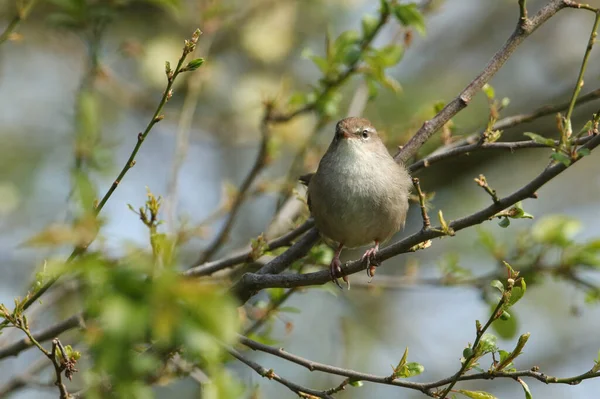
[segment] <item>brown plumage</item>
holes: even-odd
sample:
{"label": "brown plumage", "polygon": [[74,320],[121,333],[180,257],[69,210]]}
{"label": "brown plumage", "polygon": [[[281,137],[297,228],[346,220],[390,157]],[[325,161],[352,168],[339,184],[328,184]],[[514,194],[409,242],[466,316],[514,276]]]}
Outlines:
{"label": "brown plumage", "polygon": [[405,167],[396,163],[387,150],[371,123],[367,119],[351,117],[338,121],[334,138],[322,159],[315,174],[302,176],[301,181],[308,185],[308,202],[317,227],[321,234],[339,244],[330,266],[333,281],[337,282],[336,278],[342,270],[339,256],[343,247],[358,247],[375,242],[375,246],[364,253],[363,257],[371,264],[372,258],[378,251],[379,244],[386,241],[404,226],[408,207],[408,198],[412,185],[412,181]]}

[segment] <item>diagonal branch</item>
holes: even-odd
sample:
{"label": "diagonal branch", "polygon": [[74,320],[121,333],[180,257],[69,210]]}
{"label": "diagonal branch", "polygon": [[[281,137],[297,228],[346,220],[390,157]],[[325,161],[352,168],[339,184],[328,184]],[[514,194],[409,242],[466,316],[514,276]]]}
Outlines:
{"label": "diagonal branch", "polygon": [[269,120],[273,110],[273,104],[269,103],[266,107],[265,114],[261,123],[261,140],[258,153],[252,167],[243,181],[236,195],[223,227],[206,250],[202,254],[194,266],[200,265],[210,260],[215,254],[225,243],[229,239],[229,234],[232,228],[238,213],[242,205],[251,186],[268,162],[268,144],[270,137],[270,133]]}
{"label": "diagonal branch", "polygon": [[[531,197],[542,186],[567,169],[564,164],[559,163],[547,168],[535,178],[523,187],[486,208],[467,216],[449,223],[447,227],[456,232],[475,225],[480,224],[492,218],[499,212],[521,201]],[[272,287],[295,287],[324,284],[330,281],[329,271],[323,271],[301,274],[265,275],[266,274],[249,273],[245,274],[236,286],[236,293],[241,301],[246,301],[255,292]],[[426,241],[446,235],[440,227],[419,231],[381,250],[378,255],[376,260],[380,262],[400,254],[412,251],[415,246]],[[342,275],[349,275],[365,269],[364,262],[358,260],[347,263],[342,269]],[[591,150],[600,145],[600,135],[595,135],[583,147]],[[293,247],[283,254],[290,257],[289,252],[294,251]]]}
{"label": "diagonal branch", "polygon": [[[211,262],[207,262],[186,271],[183,274],[190,277],[197,277],[210,275],[218,271],[244,263],[252,261],[252,250],[248,250],[239,254],[233,255]],[[296,228],[283,235],[268,242],[266,250],[271,251],[291,244],[293,240],[308,231],[314,224],[311,219]]]}
{"label": "diagonal branch", "polygon": [[267,369],[255,362],[247,358],[233,348],[228,349],[228,353],[257,372],[261,376],[277,382],[285,386],[300,397],[309,397],[305,394],[313,395],[311,396],[326,399],[333,399],[333,397],[326,393],[301,386],[277,375],[272,369]]}
{"label": "diagonal branch", "polygon": [[406,163],[412,158],[427,140],[455,115],[467,106],[473,97],[495,74],[504,64],[519,45],[526,38],[550,18],[562,9],[568,6],[564,0],[552,0],[533,17],[524,21],[520,21],[512,34],[503,46],[496,53],[488,63],[481,73],[472,81],[464,89],[456,98],[449,103],[433,118],[425,122],[422,126],[394,157],[399,162]]}
{"label": "diagonal branch", "polygon": [[[80,328],[84,326],[84,314],[76,314],[56,324],[36,333],[32,334],[35,340],[40,343],[51,339],[66,331],[76,328]],[[0,359],[12,356],[16,356],[23,351],[35,345],[34,342],[27,337],[22,339],[4,347],[0,348]]]}

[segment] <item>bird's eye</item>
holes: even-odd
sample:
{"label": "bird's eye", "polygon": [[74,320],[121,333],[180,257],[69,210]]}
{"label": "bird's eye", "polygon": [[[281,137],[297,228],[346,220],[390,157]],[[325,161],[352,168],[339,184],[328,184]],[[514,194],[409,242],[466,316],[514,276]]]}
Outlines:
{"label": "bird's eye", "polygon": [[361,135],[363,139],[365,139],[369,138],[369,131],[365,129],[365,130],[362,131]]}

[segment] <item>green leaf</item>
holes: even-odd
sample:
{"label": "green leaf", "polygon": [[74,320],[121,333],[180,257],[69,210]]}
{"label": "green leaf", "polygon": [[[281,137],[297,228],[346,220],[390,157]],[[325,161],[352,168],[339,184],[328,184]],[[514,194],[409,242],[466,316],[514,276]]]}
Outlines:
{"label": "green leaf", "polygon": [[82,209],[90,211],[94,208],[94,203],[98,198],[96,188],[91,180],[90,176],[83,170],[79,169],[75,169],[74,176],[75,192],[76,194]]}
{"label": "green leaf", "polygon": [[204,62],[204,59],[202,58],[198,58],[191,61],[185,66],[184,70],[187,71],[194,71],[200,67]]}
{"label": "green leaf", "polygon": [[362,381],[351,381],[349,384],[354,387],[362,387],[364,385]]}
{"label": "green leaf", "polygon": [[542,244],[547,244],[556,245],[564,248],[572,244],[572,238],[581,229],[581,223],[576,219],[562,215],[555,215],[542,218],[532,227],[532,236],[535,241]]}
{"label": "green leaf", "polygon": [[478,234],[480,243],[494,256],[500,258],[502,257],[503,250],[501,246],[497,245],[496,238],[493,234],[484,228],[478,227],[476,230]]}
{"label": "green leaf", "polygon": [[421,35],[425,36],[425,22],[423,16],[419,10],[417,4],[413,3],[408,4],[398,4],[394,6],[393,11],[395,16],[400,23],[401,24],[408,27],[414,27]]}
{"label": "green leaf", "polygon": [[279,312],[291,313],[295,313],[297,314],[301,313],[301,310],[295,307],[287,306],[285,307],[283,307],[279,308]]}
{"label": "green leaf", "polygon": [[508,306],[512,306],[515,304],[522,298],[526,291],[526,284],[524,278],[520,278],[517,280],[518,286],[516,285],[512,288],[510,298],[508,304]]}
{"label": "green leaf", "polygon": [[494,335],[490,333],[484,333],[481,339],[479,344],[478,351],[479,354],[483,354],[497,351],[497,337]]}
{"label": "green leaf", "polygon": [[531,392],[528,386],[525,381],[524,382],[522,378],[517,378],[517,380],[521,385],[523,388],[525,394],[525,398],[528,399],[533,399]]}
{"label": "green leaf", "polygon": [[[503,363],[506,359],[508,359],[511,354],[512,353],[504,350],[499,350],[498,352],[500,356],[499,363]],[[507,372],[511,372],[516,371],[516,368],[515,368],[513,363],[511,362],[506,365],[507,366],[502,367],[502,370]]]}
{"label": "green leaf", "polygon": [[524,211],[521,200],[519,201],[510,209],[515,213],[510,217],[514,219],[519,219],[523,218],[532,219],[534,218],[534,216]]}
{"label": "green leaf", "polygon": [[493,87],[490,84],[486,83],[482,88],[482,90],[488,98],[489,100],[493,100],[495,97],[495,91]]}
{"label": "green leaf", "polygon": [[339,63],[344,62],[350,57],[349,53],[353,50],[357,50],[357,45],[360,39],[358,32],[350,30],[342,33],[335,41],[333,45],[333,52],[332,61]]}
{"label": "green leaf", "polygon": [[592,129],[593,124],[592,120],[588,121],[587,122],[582,128],[579,132],[579,134],[581,134],[588,131]]}
{"label": "green leaf", "polygon": [[474,391],[462,390],[458,390],[459,393],[472,399],[497,399],[495,396],[487,392],[483,391]]}
{"label": "green leaf", "polygon": [[579,157],[582,157],[590,155],[591,151],[589,148],[584,147],[577,149],[577,153]]}
{"label": "green leaf", "polygon": [[419,375],[420,374],[424,372],[424,366],[416,362],[411,362],[406,364],[403,368],[403,369],[399,375],[400,378],[408,378]]}
{"label": "green leaf", "polygon": [[380,4],[379,13],[382,14],[388,14],[390,11],[390,6],[387,0],[380,0]]}
{"label": "green leaf", "polygon": [[599,350],[598,355],[597,359],[593,362],[595,363],[592,369],[592,372],[596,372],[600,371],[600,351]]}
{"label": "green leaf", "polygon": [[362,27],[363,37],[366,38],[371,37],[375,31],[379,23],[379,18],[375,17],[371,15],[365,15],[362,19],[361,23]]}
{"label": "green leaf", "polygon": [[285,295],[285,289],[283,288],[277,287],[279,288],[268,288],[266,291],[270,297],[271,301],[277,301]]}
{"label": "green leaf", "polygon": [[[506,312],[511,316],[506,319],[499,318],[501,319],[494,321],[491,327],[498,336],[503,339],[510,339],[515,337],[518,332],[518,328],[519,324],[518,318],[512,309],[510,313]],[[497,304],[492,304],[491,311],[494,310]]]}
{"label": "green leaf", "polygon": [[378,96],[379,88],[377,82],[377,80],[372,77],[367,75],[366,77],[365,75],[365,81],[367,85],[369,97],[369,100],[371,100]]}
{"label": "green leaf", "polygon": [[408,351],[408,347],[406,347],[402,357],[398,364],[394,369],[393,367],[394,371],[395,371],[399,369],[405,365],[407,361]]}
{"label": "green leaf", "polygon": [[551,154],[551,159],[552,159],[568,167],[571,163],[571,161],[570,157],[565,154],[561,152],[555,152]]}
{"label": "green leaf", "polygon": [[323,74],[327,74],[330,70],[330,66],[328,62],[325,58],[318,56],[314,55],[309,57],[318,68]]}
{"label": "green leaf", "polygon": [[510,220],[506,217],[505,217],[501,219],[501,220],[498,224],[499,226],[503,228],[507,228],[510,224]]}
{"label": "green leaf", "polygon": [[407,363],[408,352],[408,348],[406,348],[401,359],[398,364],[395,368],[392,366],[394,378],[409,378],[420,374],[424,371],[424,367],[420,364],[415,362]]}
{"label": "green leaf", "polygon": [[555,141],[552,139],[530,132],[527,132],[523,134],[528,137],[536,143],[548,146],[554,148],[555,148]]}
{"label": "green leaf", "polygon": [[404,49],[402,45],[396,44],[390,44],[377,51],[377,56],[376,56],[382,67],[390,67],[395,65],[401,60],[404,53]]}
{"label": "green leaf", "polygon": [[494,280],[489,284],[493,287],[499,290],[501,292],[499,293],[504,293],[504,286],[501,281],[497,280]]}

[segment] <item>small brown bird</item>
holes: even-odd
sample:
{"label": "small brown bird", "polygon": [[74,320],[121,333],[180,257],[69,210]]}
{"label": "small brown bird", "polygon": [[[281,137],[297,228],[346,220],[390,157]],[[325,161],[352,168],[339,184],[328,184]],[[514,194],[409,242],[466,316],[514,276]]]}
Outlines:
{"label": "small brown bird", "polygon": [[[374,246],[365,252],[362,259],[367,261],[369,266],[374,265],[373,260],[379,249],[380,243],[385,242],[404,226],[409,205],[408,199],[412,185],[411,177],[405,167],[395,162],[378,135],[376,130],[369,121],[363,118],[349,117],[337,122],[334,139],[320,162],[317,172],[313,175],[302,176],[301,181],[308,185],[308,204],[315,221],[316,226],[322,235],[338,243],[330,268],[332,280],[339,286],[337,279],[341,273],[341,262],[339,257],[343,247],[353,248],[366,245],[374,242]],[[366,270],[371,277],[370,267]]]}

